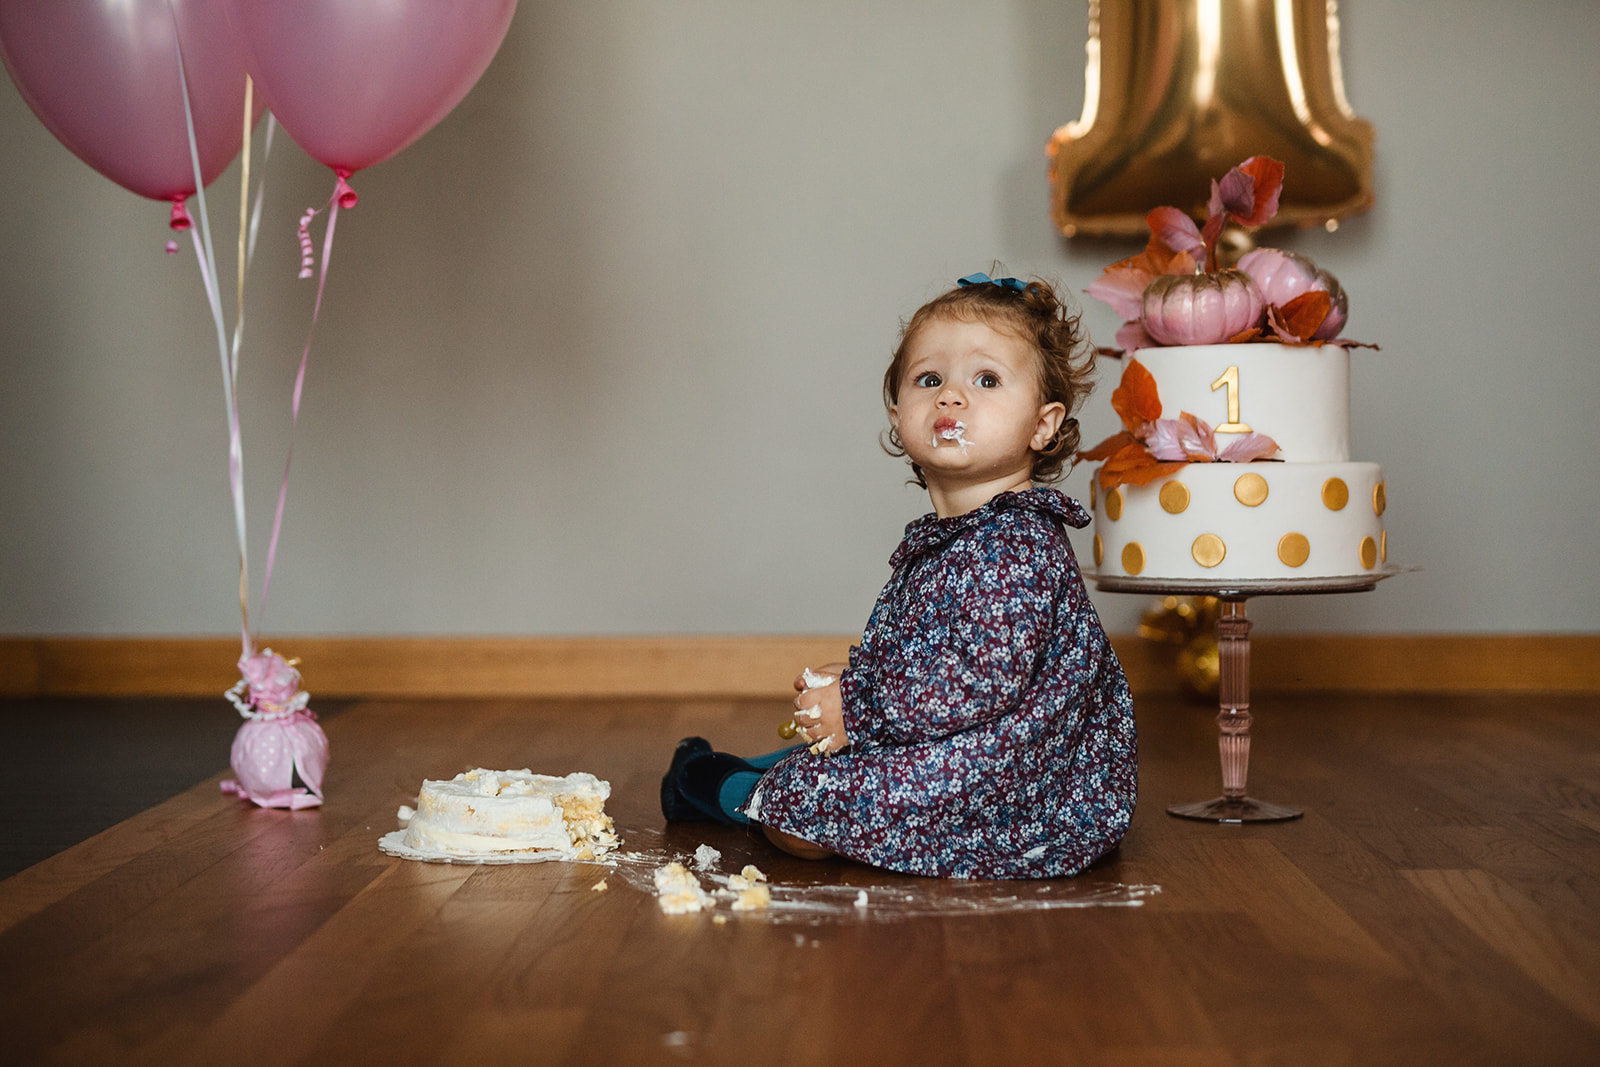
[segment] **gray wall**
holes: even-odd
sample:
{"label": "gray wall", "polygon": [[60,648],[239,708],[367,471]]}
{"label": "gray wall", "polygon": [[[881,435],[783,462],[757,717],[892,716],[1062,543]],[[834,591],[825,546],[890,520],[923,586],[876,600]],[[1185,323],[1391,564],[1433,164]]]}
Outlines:
{"label": "gray wall", "polygon": [[[1013,273],[1053,274],[1075,292],[1135,245],[1062,241],[1048,221],[1045,141],[1082,107],[1085,10],[1081,3],[817,2],[794,4],[524,1],[495,64],[459,109],[401,156],[357,176],[361,205],[342,216],[294,454],[289,512],[265,626],[269,632],[398,633],[850,632],[862,624],[904,522],[927,509],[901,463],[880,453],[878,382],[901,317],[958,276],[1001,259]],[[1354,299],[1349,333],[1384,347],[1354,356],[1353,451],[1386,467],[1391,561],[1422,566],[1366,595],[1256,602],[1251,614],[1275,631],[1597,631],[1600,617],[1589,549],[1596,514],[1600,371],[1592,312],[1600,162],[1600,4],[1348,1],[1343,7],[1345,75],[1353,106],[1378,129],[1377,209],[1339,229],[1280,239],[1336,272]],[[7,84],[0,98],[0,633],[223,633],[238,626],[219,358],[192,255],[163,256],[165,209],[103,180],[58,146]],[[311,312],[312,283],[295,281],[297,214],[328,195],[332,178],[283,138],[272,155],[261,249],[252,272],[242,386],[255,594],[288,433],[288,393]],[[232,170],[211,187],[211,212],[224,248],[233,240],[239,181]],[[1109,630],[1130,631],[1148,600],[1098,596]],[[1118,369],[1110,365],[1084,425],[1088,442],[1116,428],[1105,399]],[[1085,321],[1109,342],[1116,317],[1092,302]],[[1064,488],[1086,493],[1086,470]]]}

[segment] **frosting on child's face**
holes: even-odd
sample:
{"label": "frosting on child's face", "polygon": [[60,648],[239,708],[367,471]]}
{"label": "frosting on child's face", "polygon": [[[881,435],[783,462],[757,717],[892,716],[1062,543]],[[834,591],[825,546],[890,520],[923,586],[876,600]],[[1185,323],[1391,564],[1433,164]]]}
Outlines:
{"label": "frosting on child's face", "polygon": [[996,330],[986,324],[955,319],[937,319],[924,325],[909,341],[896,402],[889,412],[909,457],[921,467],[932,488],[937,478],[962,482],[1000,478],[1019,471],[1024,480],[1032,468],[1033,450],[1046,446],[1064,414],[1060,405],[1041,403],[1037,357],[1029,344],[1014,334]]}

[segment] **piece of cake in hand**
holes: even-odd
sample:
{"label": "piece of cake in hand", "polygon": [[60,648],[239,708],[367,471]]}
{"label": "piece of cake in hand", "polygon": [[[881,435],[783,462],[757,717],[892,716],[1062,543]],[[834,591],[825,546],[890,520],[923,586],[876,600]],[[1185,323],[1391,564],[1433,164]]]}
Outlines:
{"label": "piece of cake in hand", "polygon": [[468,770],[450,780],[424,780],[416,809],[399,835],[399,845],[419,853],[459,856],[504,855],[526,852],[554,852],[571,859],[593,860],[618,846],[613,822],[603,809],[610,792],[610,784],[582,771],[559,777],[532,773],[529,769],[497,771],[481,769]]}

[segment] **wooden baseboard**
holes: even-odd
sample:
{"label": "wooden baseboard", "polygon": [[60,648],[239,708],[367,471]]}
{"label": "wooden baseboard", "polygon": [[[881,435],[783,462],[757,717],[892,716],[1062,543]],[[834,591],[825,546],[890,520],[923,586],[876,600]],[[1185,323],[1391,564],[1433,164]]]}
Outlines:
{"label": "wooden baseboard", "polygon": [[[287,637],[274,642],[280,653],[301,657],[308,690],[329,697],[764,697],[784,695],[799,667],[844,659],[849,636],[659,636],[609,637]],[[1440,693],[1494,691],[1600,694],[1600,634],[1394,635],[1260,635],[1252,638],[1252,690]],[[0,637],[0,697],[219,695],[237,680],[238,639],[212,637]],[[1171,649],[1127,634],[1112,639],[1137,695],[1178,691]]]}

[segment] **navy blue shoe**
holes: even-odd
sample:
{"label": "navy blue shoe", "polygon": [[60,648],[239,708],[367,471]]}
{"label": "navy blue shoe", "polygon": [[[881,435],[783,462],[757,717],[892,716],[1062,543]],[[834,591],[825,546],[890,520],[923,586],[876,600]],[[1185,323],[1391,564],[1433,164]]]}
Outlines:
{"label": "navy blue shoe", "polygon": [[730,754],[715,751],[695,754],[684,760],[671,774],[679,796],[698,811],[697,818],[712,820],[730,825],[744,825],[742,818],[736,818],[721,806],[721,788],[731,775],[741,772],[750,772],[760,775],[762,771],[741,758]]}
{"label": "navy blue shoe", "polygon": [[706,821],[712,818],[684,797],[677,784],[682,767],[692,758],[712,754],[712,745],[701,737],[687,737],[678,743],[668,770],[661,782],[661,807],[664,817],[669,821]]}

